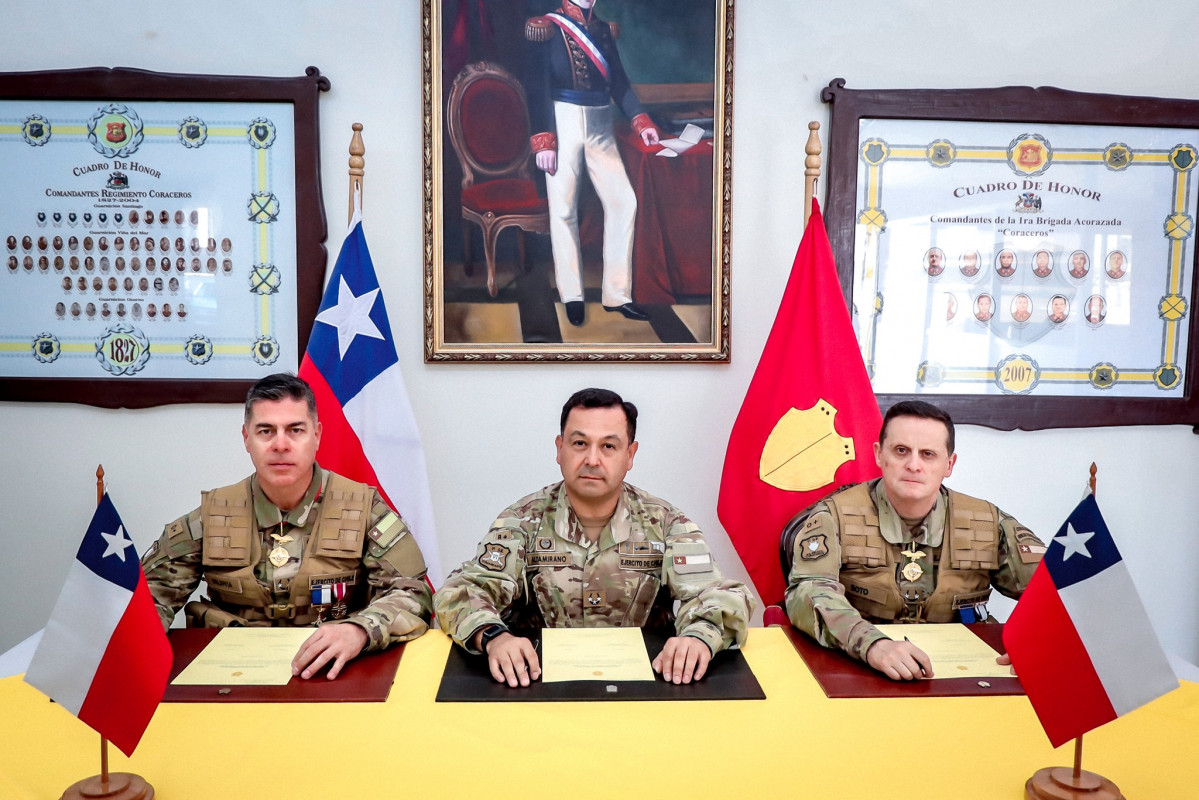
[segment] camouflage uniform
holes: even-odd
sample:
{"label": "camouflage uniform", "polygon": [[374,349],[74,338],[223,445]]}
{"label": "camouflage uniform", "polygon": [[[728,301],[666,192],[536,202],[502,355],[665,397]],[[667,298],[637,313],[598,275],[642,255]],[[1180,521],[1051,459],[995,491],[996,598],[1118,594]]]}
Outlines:
{"label": "camouflage uniform", "polygon": [[[431,591],[424,580],[426,568],[417,544],[404,521],[386,505],[374,488],[351,482],[345,482],[365,493],[360,505],[370,509],[364,542],[343,557],[314,556],[317,543],[311,535],[323,516],[322,506],[331,503],[327,490],[331,478],[346,481],[316,465],[312,481],[301,503],[285,514],[267,499],[254,475],[236,487],[204,493],[206,502],[209,495],[236,490],[248,483],[253,505],[253,539],[249,550],[257,559],[252,568],[254,586],[235,577],[238,570],[205,562],[204,505],[172,523],[144,555],[143,566],[149,587],[165,628],[204,578],[212,598],[187,604],[185,611],[190,626],[223,627],[230,625],[291,626],[350,621],[360,625],[368,635],[367,650],[380,650],[394,642],[416,638],[428,629],[431,616]],[[229,600],[226,590],[260,595],[266,601],[256,606]],[[278,543],[287,550],[288,561],[276,567],[267,555]],[[312,592],[324,583],[338,590],[326,598]],[[313,572],[292,586],[304,560],[310,561],[304,571]],[[280,543],[272,534],[292,538]]]}
{"label": "camouflage uniform", "polygon": [[[1006,596],[1018,598],[1027,587],[1046,547],[1030,530],[995,506],[942,487],[934,507],[913,534],[890,503],[881,479],[851,487],[807,509],[788,523],[787,530],[795,530],[793,559],[784,602],[790,621],[826,647],[837,647],[864,661],[869,646],[886,637],[871,622],[950,622],[961,608],[982,612],[992,585]],[[857,514],[869,526],[876,526],[881,540],[843,532],[837,521]],[[867,500],[865,509],[843,508],[847,491]],[[941,584],[936,603],[930,602]]]}
{"label": "camouflage uniform", "polygon": [[676,599],[679,603],[673,633],[701,638],[713,653],[744,644],[754,599],[741,582],[723,580],[699,528],[674,507],[626,483],[618,499],[616,511],[594,544],[589,545],[561,482],[526,497],[502,512],[480,544],[477,557],[452,572],[433,600],[439,623],[458,643],[473,653],[474,633],[492,624],[512,622],[512,612],[532,599],[540,615],[534,624],[549,627],[592,627],[652,625],[654,607],[670,609]]}

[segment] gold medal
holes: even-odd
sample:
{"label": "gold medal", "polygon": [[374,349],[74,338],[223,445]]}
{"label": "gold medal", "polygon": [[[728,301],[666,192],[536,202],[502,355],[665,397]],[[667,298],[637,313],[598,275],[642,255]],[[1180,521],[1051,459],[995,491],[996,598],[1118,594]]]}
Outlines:
{"label": "gold medal", "polygon": [[[276,541],[276,546],[268,553],[268,559],[273,566],[277,567],[281,567],[289,561],[290,557],[283,545],[288,542],[293,541],[293,537],[289,535],[274,534],[272,533],[270,537]],[[282,521],[279,528],[282,532]]]}
{"label": "gold medal", "polygon": [[914,582],[920,579],[924,573],[924,571],[918,562],[919,559],[925,557],[927,554],[914,549],[902,551],[902,555],[911,560],[903,566],[901,573],[906,580],[910,582]]}

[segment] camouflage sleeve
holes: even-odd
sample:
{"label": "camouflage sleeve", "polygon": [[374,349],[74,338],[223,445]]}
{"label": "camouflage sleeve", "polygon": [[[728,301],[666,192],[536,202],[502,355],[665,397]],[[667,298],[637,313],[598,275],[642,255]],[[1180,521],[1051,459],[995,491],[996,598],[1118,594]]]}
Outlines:
{"label": "camouflage sleeve", "polygon": [[794,556],[784,600],[786,611],[791,622],[825,647],[838,648],[863,661],[867,650],[877,641],[888,638],[861,616],[845,597],[845,589],[839,578],[841,566],[841,549],[834,519],[826,504],[820,503],[792,519],[786,527],[798,529],[794,539]]}
{"label": "camouflage sleeve", "polygon": [[665,550],[663,561],[664,581],[679,604],[675,622],[678,635],[696,637],[705,642],[713,654],[725,649],[742,646],[746,639],[748,627],[754,604],[753,596],[745,585],[737,581],[723,579],[699,527],[676,510],[667,518]]}
{"label": "camouflage sleeve", "polygon": [[432,611],[432,593],[425,580],[427,569],[416,540],[404,520],[387,506],[376,493],[372,508],[372,519],[362,560],[370,590],[370,599],[367,605],[343,621],[356,623],[366,630],[369,640],[366,651],[381,650],[393,643],[417,638],[429,628]]}
{"label": "camouflage sleeve", "polygon": [[199,584],[202,577],[202,527],[199,508],[166,526],[162,535],[145,551],[141,562],[148,586],[165,629],[169,629],[178,611],[182,608]]}
{"label": "camouflage sleeve", "polygon": [[999,517],[1001,534],[999,544],[999,569],[991,576],[992,584],[1003,594],[1017,600],[1027,587],[1037,566],[1045,553],[1046,547],[1034,533],[1005,512],[999,509]]}
{"label": "camouflage sleeve", "polygon": [[502,615],[525,593],[525,556],[526,540],[521,519],[504,513],[493,524],[480,544],[475,558],[465,562],[450,574],[434,598],[434,608],[440,627],[469,652],[476,653],[472,640],[475,632],[488,625],[502,623]]}

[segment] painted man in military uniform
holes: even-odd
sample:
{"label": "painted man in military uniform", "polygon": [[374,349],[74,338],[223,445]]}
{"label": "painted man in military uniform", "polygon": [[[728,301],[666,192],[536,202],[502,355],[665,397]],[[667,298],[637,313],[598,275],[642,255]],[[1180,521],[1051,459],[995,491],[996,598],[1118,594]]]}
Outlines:
{"label": "painted man in military uniform", "polygon": [[527,686],[541,674],[533,643],[518,634],[531,628],[648,626],[665,628],[672,635],[652,662],[653,669],[677,685],[702,678],[714,653],[744,644],[754,599],[742,583],[723,579],[698,526],[671,505],[623,481],[636,455],[636,407],[609,390],[585,389],[575,393],[563,407],[556,445],[563,481],[523,498],[502,512],[480,544],[477,556],[450,574],[434,601],[438,621],[459,645],[474,653],[486,652],[492,677],[513,687]]}
{"label": "painted man in military uniform", "polygon": [[581,270],[578,203],[584,170],[604,208],[602,306],[633,320],[648,320],[646,313],[632,302],[632,251],[637,202],[613,135],[612,100],[621,108],[646,147],[659,143],[659,134],[632,89],[620,59],[610,25],[593,15],[594,0],[565,0],[558,11],[528,20],[525,33],[533,48],[527,93],[533,134],[530,141],[537,167],[545,172],[556,283],[570,324],[583,325],[585,311]]}
{"label": "painted man in military uniform", "polygon": [[793,534],[794,554],[784,603],[791,621],[823,645],[841,649],[896,681],[933,675],[932,665],[926,653],[907,641],[892,640],[871,623],[982,621],[992,585],[1008,597],[1018,598],[1025,590],[1046,548],[1033,533],[993,504],[946,489],[941,482],[951,475],[956,460],[953,423],[945,411],[922,401],[901,401],[886,413],[874,454],[883,477],[844,489],[791,519],[786,530]]}
{"label": "painted man in military uniform", "polygon": [[[312,391],[306,382],[290,374],[276,374],[259,380],[247,395],[242,436],[256,472],[238,484],[202,493],[201,507],[170,524],[142,559],[147,581],[165,628],[183,606],[189,627],[259,626],[318,626],[297,652],[292,664],[292,673],[309,679],[327,665],[329,679],[336,678],[347,661],[364,651],[380,650],[392,643],[418,637],[427,630],[431,617],[431,598],[422,555],[405,522],[370,487],[325,470],[314,462],[322,431]],[[207,582],[209,598],[187,602],[202,578]]]}

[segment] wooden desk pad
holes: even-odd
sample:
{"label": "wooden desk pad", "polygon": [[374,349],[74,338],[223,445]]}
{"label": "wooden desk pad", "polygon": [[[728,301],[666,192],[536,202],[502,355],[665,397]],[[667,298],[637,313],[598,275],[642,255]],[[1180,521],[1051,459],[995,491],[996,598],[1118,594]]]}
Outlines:
{"label": "wooden desk pad", "polygon": [[[992,695],[1020,695],[1024,693],[1017,677],[988,678],[981,680],[973,678],[951,678],[911,681],[894,681],[841,651],[823,647],[806,634],[792,625],[786,625],[785,633],[827,696],[831,698],[916,697],[942,697]],[[983,623],[965,626],[999,653],[1003,652],[1002,636],[1003,624]]]}
{"label": "wooden desk pad", "polygon": [[[402,642],[381,652],[361,655],[347,664],[337,679],[328,680],[323,673],[307,680],[295,676],[285,686],[239,686],[199,685],[177,686],[168,683],[162,702],[384,702],[389,694],[404,648]],[[168,638],[174,654],[170,677],[172,681],[218,633],[219,629],[180,628],[170,630]]]}

